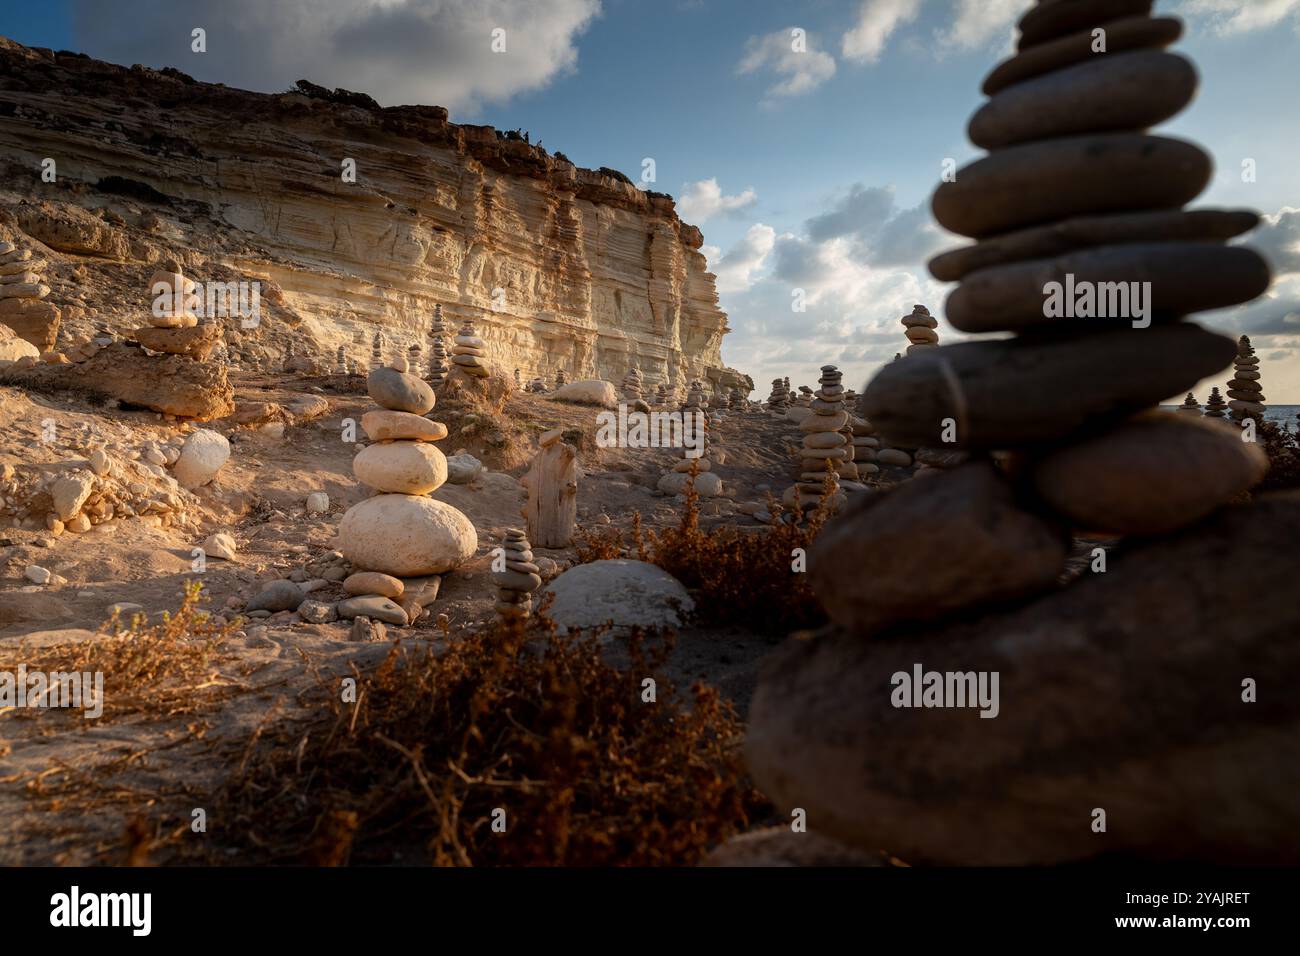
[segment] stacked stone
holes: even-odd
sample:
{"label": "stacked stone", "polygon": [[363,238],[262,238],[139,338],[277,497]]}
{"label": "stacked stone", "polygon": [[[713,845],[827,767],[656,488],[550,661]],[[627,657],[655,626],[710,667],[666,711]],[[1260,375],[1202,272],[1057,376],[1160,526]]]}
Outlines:
{"label": "stacked stone", "polygon": [[1226,417],[1226,411],[1228,404],[1224,401],[1217,386],[1212,388],[1210,396],[1206,403],[1204,415],[1208,417],[1222,419]]}
{"label": "stacked stone", "polygon": [[1238,342],[1238,352],[1234,362],[1234,376],[1228,383],[1228,394],[1232,417],[1237,421],[1241,421],[1248,417],[1255,419],[1262,417],[1265,411],[1264,398],[1260,381],[1259,361],[1247,335],[1242,335]]}
{"label": "stacked stone", "polygon": [[384,367],[383,350],[383,334],[377,331],[373,336],[371,350],[371,371]]}
{"label": "stacked stone", "polygon": [[1182,405],[1177,410],[1181,412],[1199,415],[1201,414],[1201,407],[1192,392],[1188,392]]}
{"label": "stacked stone", "polygon": [[414,342],[408,347],[407,354],[408,370],[414,370],[417,375],[422,366],[422,348],[419,342]]}
{"label": "stacked stone", "polygon": [[634,364],[627,370],[622,383],[623,394],[626,402],[639,410],[648,411],[649,407],[643,397],[643,388],[642,375],[638,366]]}
{"label": "stacked stone", "polygon": [[694,489],[702,497],[712,497],[722,493],[722,482],[712,471],[712,464],[709,454],[709,430],[710,420],[708,405],[702,385],[697,381],[691,381],[681,411],[684,429],[693,440],[691,449],[684,447],[677,453],[678,458],[671,471],[660,479],[658,489],[671,494],[681,494],[684,490],[692,470],[697,472]]}
{"label": "stacked stone", "polygon": [[336,373],[342,375],[348,373],[348,359],[345,347],[343,345],[339,345],[336,352],[336,361],[335,365]]}
{"label": "stacked stone", "polygon": [[522,390],[523,386],[521,369],[515,368],[513,374],[513,379],[516,390]]}
{"label": "stacked stone", "polygon": [[[864,393],[863,409],[889,443],[906,448],[962,449],[980,452],[1021,448],[1057,461],[1072,454],[1069,437],[1096,435],[1221,369],[1233,356],[1232,342],[1181,320],[1191,313],[1237,305],[1264,293],[1270,282],[1269,267],[1255,251],[1227,241],[1254,226],[1259,217],[1250,211],[1182,210],[1211,180],[1212,159],[1193,143],[1146,133],[1147,128],[1174,116],[1192,99],[1198,82],[1194,67],[1184,57],[1162,50],[1181,33],[1179,21],[1137,16],[1125,22],[1124,44],[1099,55],[1087,38],[1107,20],[1108,0],[1080,0],[1070,3],[1040,3],[1024,15],[1019,53],[993,70],[983,88],[991,97],[969,123],[970,139],[991,152],[937,187],[931,206],[940,226],[979,241],[937,257],[929,264],[936,279],[960,282],[946,302],[946,319],[964,333],[1017,332],[1018,338],[921,349],[883,368]],[[1145,283],[1150,290],[1148,314],[1091,315],[1083,291],[1104,284]],[[1199,461],[1171,455],[1164,464],[1183,471],[1176,479],[1196,486],[1214,454],[1206,450]],[[1159,416],[1156,435],[1162,447],[1181,446],[1189,416]],[[1052,301],[1051,283],[1074,290],[1074,302]],[[1130,530],[1116,514],[1106,521],[1118,534]],[[1105,443],[1089,436],[1088,453],[1100,455]],[[1040,480],[1057,470],[1044,463],[1035,470]],[[1240,474],[1254,474],[1254,458]],[[1203,484],[1228,491],[1222,481]],[[1092,305],[1107,304],[1099,292]]]}
{"label": "stacked stone", "polygon": [[490,373],[481,360],[485,353],[485,343],[477,334],[471,322],[467,318],[453,340],[452,361],[459,369],[469,375],[479,378],[487,377]]}
{"label": "stacked stone", "polygon": [[875,428],[869,421],[856,415],[850,414],[848,426],[850,431],[853,459],[860,477],[877,474],[880,468],[875,462],[876,454],[880,444],[878,439],[874,437]]}
{"label": "stacked stone", "polygon": [[532,379],[529,384],[528,389],[529,393],[539,394],[545,392],[545,384],[543,379],[540,375]]}
{"label": "stacked stone", "polygon": [[444,338],[446,330],[442,317],[441,304],[435,306],[435,311],[428,335],[432,341],[431,354],[428,372],[428,380],[431,385],[436,387],[444,381],[448,372],[447,355]]}
{"label": "stacked stone", "polygon": [[815,394],[810,406],[812,413],[800,423],[799,428],[804,433],[798,482],[785,492],[784,504],[806,511],[817,505],[825,489],[828,461],[832,468],[833,496],[838,490],[838,471],[842,463],[851,462],[853,456],[849,442],[843,432],[850,416],[843,406],[842,373],[833,365],[822,366],[819,382],[821,387]]}
{"label": "stacked stone", "polygon": [[449,468],[444,454],[432,443],[447,437],[446,426],[424,417],[436,404],[431,386],[407,371],[404,355],[391,366],[372,370],[367,379],[368,395],[380,406],[363,414],[360,424],[371,442],[353,459],[355,477],[378,493],[347,510],[339,526],[340,549],[357,570],[374,571],[400,578],[444,573],[466,561],[477,549],[477,534],[471,521],[457,509],[427,496],[446,482]]}
{"label": "stacked stone", "polygon": [[813,400],[814,396],[813,390],[807,386],[798,386],[798,395],[794,401],[795,407],[809,408]]}
{"label": "stacked stone", "polygon": [[778,378],[773,380],[772,385],[772,390],[769,396],[768,403],[768,409],[782,411],[788,407],[789,402],[788,389],[783,380]]}
{"label": "stacked stone", "polygon": [[501,571],[494,571],[491,576],[497,587],[497,598],[495,609],[502,618],[507,620],[527,617],[531,612],[533,594],[541,584],[540,569],[533,561],[531,546],[524,531],[519,529],[507,529],[503,546],[505,569]]}
{"label": "stacked stone", "polygon": [[[1058,588],[1069,550],[1060,526],[1110,534],[1158,535],[1186,527],[1256,484],[1268,464],[1262,450],[1222,425],[1154,410],[1159,402],[1226,368],[1236,351],[1233,341],[1182,321],[1188,314],[1248,302],[1268,289],[1269,266],[1251,249],[1226,243],[1259,220],[1253,212],[1181,209],[1210,182],[1211,158],[1194,144],[1144,132],[1183,109],[1195,93],[1196,73],[1188,60],[1162,51],[1182,31],[1179,21],[1149,17],[1151,0],[1041,0],[1021,17],[1018,53],[992,71],[983,88],[991,97],[969,124],[972,141],[992,151],[937,187],[932,208],[939,225],[978,241],[930,262],[936,279],[961,283],[946,302],[946,320],[962,332],[1018,335],[921,349],[883,367],[865,388],[859,407],[885,439],[905,447],[962,449],[988,456],[1014,449],[1019,481],[1011,481],[986,457],[901,487],[823,530],[809,553],[809,583],[843,635],[802,641],[761,677],[750,708],[746,758],[755,783],[782,810],[801,807],[824,835],[864,849],[887,845],[905,859],[997,863],[1049,862],[1101,852],[1089,832],[1062,851],[1078,802],[1077,790],[1038,770],[1021,780],[1029,803],[1005,819],[987,820],[977,783],[1024,763],[1031,716],[990,755],[972,749],[988,732],[943,736],[967,721],[898,720],[882,735],[878,715],[892,709],[880,678],[904,659],[942,668],[967,658],[972,644],[1022,666],[1038,636],[1008,651],[996,644],[1006,630],[978,631],[972,609]],[[1102,782],[1096,804],[1143,804],[1147,819],[1197,817],[1177,831],[1213,854],[1231,842],[1184,794],[1201,773],[1176,755],[1214,746],[1208,733],[1173,740],[1108,707],[1097,714],[1111,729],[1088,735],[1089,774]],[[1116,622],[1133,619],[1098,600],[1098,622],[1061,617],[1078,631],[1079,652],[1052,658],[1045,676],[1067,672],[1066,662],[1094,671],[1072,694],[1042,709],[1094,728],[1095,688],[1122,684],[1126,670],[1156,654],[1115,644]],[[1056,308],[1045,293],[1050,282],[1085,290],[1103,283],[1150,283],[1150,327],[1133,315],[1088,317]],[[1134,783],[1130,734],[1140,738],[1152,772],[1173,769],[1167,793]],[[1023,608],[1002,618],[1009,628],[1054,634],[1058,619]],[[946,762],[953,791],[929,812],[923,805],[933,791],[932,765]],[[1106,850],[1148,850],[1148,828],[1108,835]],[[909,629],[905,641],[869,641],[869,636],[947,615],[961,623]],[[1171,615],[1151,637],[1156,649],[1184,638],[1181,615]],[[1190,677],[1175,684],[1175,698],[1195,701],[1204,686]],[[1249,747],[1219,750],[1226,768],[1250,763]],[[919,746],[911,785],[897,762]],[[1231,809],[1249,819],[1254,792]],[[837,425],[823,440],[832,449],[843,440]],[[1071,589],[1083,599],[1096,581]],[[1102,33],[1111,52],[1093,52]],[[943,442],[953,422],[956,442]]]}
{"label": "stacked stone", "polygon": [[33,255],[32,250],[20,248],[8,241],[0,241],[0,323],[15,332],[18,337],[34,345],[38,352],[53,348],[57,338],[61,315],[60,310],[51,303],[42,300],[52,291],[43,281],[42,274],[49,264],[46,259]]}
{"label": "stacked stone", "polygon": [[732,411],[740,411],[744,408],[745,398],[743,393],[740,388],[736,387],[731,389],[729,399],[729,406]]}
{"label": "stacked stone", "polygon": [[924,305],[917,304],[910,315],[903,317],[901,321],[905,328],[905,334],[910,343],[906,353],[910,355],[919,350],[938,346],[939,337],[936,331],[938,322]]}
{"label": "stacked stone", "polygon": [[558,389],[567,383],[567,377],[563,369],[557,369],[555,379],[555,388]]}
{"label": "stacked stone", "polygon": [[661,382],[657,387],[656,396],[656,404],[659,406],[664,406],[668,404],[669,400],[667,385]]}

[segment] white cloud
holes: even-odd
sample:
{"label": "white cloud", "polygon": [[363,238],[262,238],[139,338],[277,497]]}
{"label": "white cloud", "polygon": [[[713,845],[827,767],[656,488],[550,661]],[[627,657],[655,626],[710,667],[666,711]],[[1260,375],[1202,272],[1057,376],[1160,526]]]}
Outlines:
{"label": "white cloud", "polygon": [[753,205],[757,200],[757,193],[750,187],[736,195],[724,196],[716,177],[686,185],[677,201],[677,209],[682,219],[693,224],[699,224],[719,214],[731,216]]}
{"label": "white cloud", "polygon": [[862,62],[876,62],[880,57],[889,38],[897,28],[915,19],[919,12],[922,0],[862,0],[856,25],[842,36],[841,53],[847,59]]}
{"label": "white cloud", "polygon": [[[383,105],[438,104],[459,111],[541,87],[577,65],[576,38],[600,12],[599,0],[248,0],[153,0],[144,12],[127,17],[115,5],[93,0],[73,0],[73,29],[78,45],[94,56],[116,62],[175,67],[200,79],[262,91],[283,92],[301,78],[332,88],[341,87],[371,95]],[[207,30],[207,53],[190,51],[192,28]],[[492,52],[493,29],[505,29],[505,52]]]}
{"label": "white cloud", "polygon": [[1270,262],[1277,276],[1300,274],[1300,209],[1284,206],[1276,215],[1263,215],[1260,226],[1245,238],[1245,243],[1257,249]]}
{"label": "white cloud", "polygon": [[[775,244],[776,232],[772,227],[758,222],[750,227],[745,236],[717,261],[714,271],[717,277],[717,287],[720,293],[743,292],[752,287],[755,273],[762,269]],[[711,262],[715,256],[709,256]]]}
{"label": "white cloud", "polygon": [[966,50],[982,48],[999,37],[1003,38],[1009,51],[1012,43],[1015,23],[1025,10],[1024,0],[954,0],[951,27],[939,32],[939,40],[943,46]]}
{"label": "white cloud", "polygon": [[807,94],[832,77],[837,69],[834,56],[815,48],[813,36],[804,36],[802,50],[793,35],[794,27],[758,37],[752,37],[747,41],[745,54],[736,70],[741,76],[767,70],[782,78],[766,91],[767,100]]}
{"label": "white cloud", "polygon": [[1180,11],[1192,17],[1202,17],[1207,19],[1212,29],[1223,34],[1231,34],[1272,27],[1288,17],[1296,17],[1297,26],[1300,26],[1300,0],[1182,0]]}

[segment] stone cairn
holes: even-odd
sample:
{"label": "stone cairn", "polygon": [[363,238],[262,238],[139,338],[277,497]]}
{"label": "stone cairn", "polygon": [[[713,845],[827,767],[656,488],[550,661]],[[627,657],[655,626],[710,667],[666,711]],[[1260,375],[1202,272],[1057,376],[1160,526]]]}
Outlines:
{"label": "stone cairn", "polygon": [[930,314],[928,308],[923,305],[917,304],[910,315],[903,317],[901,321],[905,328],[905,334],[910,344],[907,349],[907,354],[911,355],[918,350],[938,346],[939,337],[936,331],[938,324],[937,320]]}
{"label": "stone cairn", "polygon": [[544,393],[546,390],[544,381],[541,375],[533,378],[530,382],[527,390],[531,393],[538,394]]}
{"label": "stone cairn", "polygon": [[656,400],[655,404],[658,406],[666,406],[669,402],[669,395],[666,383],[661,382],[658,386],[656,392]]}
{"label": "stone cairn", "polygon": [[522,374],[520,368],[515,368],[513,374],[513,379],[515,390],[522,390],[523,388]]}
{"label": "stone cairn", "polygon": [[1242,335],[1238,341],[1238,351],[1234,363],[1234,376],[1228,383],[1228,405],[1235,420],[1241,421],[1248,417],[1257,419],[1263,416],[1266,407],[1263,403],[1265,399],[1260,381],[1259,361],[1247,335]]}
{"label": "stone cairn", "polygon": [[431,354],[428,371],[428,383],[435,388],[442,384],[446,377],[448,371],[446,347],[444,339],[446,330],[442,317],[442,308],[440,304],[435,306],[435,311],[428,335],[432,341]]}
{"label": "stone cairn", "polygon": [[1201,415],[1201,407],[1192,392],[1188,392],[1182,405],[1176,410],[1181,412]]}
{"label": "stone cairn", "polygon": [[[968,126],[974,144],[992,151],[937,187],[931,207],[940,226],[977,241],[930,261],[936,279],[961,283],[946,302],[946,319],[961,332],[1016,334],[918,350],[883,367],[866,386],[859,406],[883,437],[905,447],[958,448],[982,457],[917,484],[904,484],[824,529],[809,555],[810,583],[838,630],[790,649],[763,673],[751,704],[745,757],[756,784],[782,809],[801,807],[822,834],[868,850],[887,845],[904,859],[990,864],[1056,862],[1106,851],[1149,851],[1161,816],[1180,819],[1169,831],[1201,848],[1228,846],[1212,817],[1254,818],[1260,795],[1228,793],[1223,807],[1218,786],[1255,751],[1225,754],[1212,807],[1181,779],[1161,791],[1135,768],[1132,754],[1215,746],[1199,729],[1169,741],[1167,728],[1149,729],[1159,709],[1145,701],[1093,715],[1098,687],[1125,687],[1125,670],[1158,655],[1115,647],[1113,632],[1147,634],[1108,619],[1109,605],[1095,605],[1102,622],[1033,618],[1034,606],[1006,612],[997,621],[1020,632],[1011,651],[1004,628],[978,629],[972,609],[1056,589],[1069,552],[1058,526],[1112,534],[1158,535],[1188,526],[1254,485],[1267,467],[1262,449],[1222,425],[1155,410],[1159,402],[1230,365],[1235,343],[1182,320],[1191,313],[1244,303],[1266,291],[1269,268],[1251,249],[1226,243],[1259,221],[1253,212],[1181,209],[1208,185],[1213,163],[1199,146],[1145,132],[1180,111],[1194,96],[1197,73],[1186,59],[1163,51],[1182,31],[1178,20],[1149,18],[1150,3],[1045,0],[1022,15],[1018,51],[984,81],[988,100]],[[904,721],[881,677],[907,660],[939,670],[985,656],[1012,666],[1004,675],[1028,699],[1044,682],[1064,684],[1068,698],[1043,690],[1052,702],[973,730],[967,714]],[[1043,286],[1069,276],[1088,282],[1151,282],[1153,325],[1134,328],[1134,316],[1052,319]],[[1124,805],[1131,829],[1101,838],[1073,821],[1091,806]],[[1005,773],[1032,797],[999,820],[980,783]],[[1196,723],[1197,692],[1217,693],[1188,668],[1174,697],[1194,707],[1167,718],[1170,724]],[[1065,713],[1087,733],[1056,726],[1064,745],[1044,744],[1034,716]],[[910,630],[905,640],[866,640],[901,623],[932,620],[961,614],[957,623]],[[1068,756],[1088,754],[1089,796],[1070,785]],[[1055,775],[1018,769],[1039,752],[1067,768]],[[1082,605],[1111,571],[1061,592]],[[1081,650],[1050,657],[1060,627],[1068,627]],[[1014,449],[1015,482],[987,456]],[[1175,755],[1151,753],[1152,768],[1187,768]],[[1095,54],[1094,29],[1105,26],[1113,53]],[[1156,648],[1185,638],[1181,616],[1177,634],[1151,633]],[[1238,630],[1230,660],[1247,653],[1249,631]],[[923,806],[937,785],[950,790],[932,809]],[[1088,680],[1071,685],[1069,667],[1091,670]],[[824,430],[828,448],[843,442],[838,426]],[[941,438],[949,419],[956,421],[956,443]],[[1142,14],[1112,24],[1117,8]],[[1142,590],[1141,575],[1124,587]]]}
{"label": "stone cairn", "polygon": [[803,437],[799,480],[785,493],[783,500],[786,505],[806,512],[817,505],[825,489],[828,462],[831,468],[832,496],[838,493],[838,470],[842,463],[851,462],[851,447],[843,432],[849,417],[843,405],[842,373],[833,365],[822,366],[819,382],[821,387],[815,394],[810,406],[812,413],[799,424]]}
{"label": "stone cairn", "polygon": [[383,367],[385,363],[383,357],[383,352],[384,340],[381,332],[376,332],[373,337],[371,348],[371,357],[370,366],[372,371]]}
{"label": "stone cairn", "polygon": [[555,388],[558,389],[567,383],[567,376],[563,369],[557,369],[555,377]]}
{"label": "stone cairn", "polygon": [[741,411],[745,405],[745,397],[740,388],[736,387],[731,389],[729,397],[729,406],[732,411]]}
{"label": "stone cairn", "polygon": [[413,343],[408,347],[407,354],[407,364],[408,370],[418,375],[419,371],[422,367],[422,347],[418,341]]}
{"label": "stone cairn", "polygon": [[702,497],[713,497],[722,493],[723,487],[720,478],[712,472],[712,462],[710,458],[710,438],[709,433],[711,422],[706,395],[702,383],[693,379],[688,386],[686,396],[680,408],[684,428],[694,437],[692,452],[699,452],[692,457],[687,455],[688,449],[684,447],[675,453],[676,460],[670,471],[661,478],[657,487],[668,494],[683,494],[690,481],[690,472],[695,471],[694,489]]}
{"label": "stone cairn", "polygon": [[374,369],[367,378],[368,395],[380,407],[363,413],[360,424],[371,442],[352,461],[356,478],[379,493],[349,508],[339,526],[339,548],[357,570],[374,571],[400,578],[440,574],[455,568],[475,553],[478,535],[469,519],[455,508],[428,496],[447,481],[448,467],[445,456],[433,443],[447,437],[447,426],[424,417],[436,405],[431,387],[406,369],[406,357],[398,357],[391,366]]}
{"label": "stone cairn", "polygon": [[0,241],[0,325],[6,326],[22,338],[32,343],[40,350],[52,350],[57,339],[61,315],[59,309],[51,303],[43,301],[50,292],[50,287],[44,283],[42,274],[49,264],[46,259],[34,255],[30,249],[20,248],[10,241]]}
{"label": "stone cairn", "polygon": [[649,405],[644,401],[642,375],[638,366],[634,364],[627,370],[622,383],[623,394],[627,403],[637,410],[644,411],[649,411]]}
{"label": "stone cairn", "polygon": [[1206,404],[1204,413],[1205,417],[1224,419],[1226,416],[1227,404],[1222,397],[1218,387],[1212,387],[1211,392]]}
{"label": "stone cairn", "polygon": [[768,408],[772,410],[783,411],[788,407],[789,399],[787,386],[781,378],[773,379],[772,388],[768,401]]}
{"label": "stone cairn", "polygon": [[491,373],[482,363],[482,359],[485,354],[485,343],[477,334],[472,323],[467,318],[453,340],[452,359],[453,364],[468,375],[478,378],[485,378]]}
{"label": "stone cairn", "polygon": [[500,617],[505,620],[528,617],[531,612],[533,594],[541,584],[540,569],[533,561],[531,546],[524,531],[519,529],[508,529],[503,544],[504,570],[492,572],[491,577],[497,588],[497,599],[495,608]]}
{"label": "stone cairn", "polygon": [[810,408],[814,397],[814,392],[809,386],[798,386],[798,394],[793,403],[795,407]]}
{"label": "stone cairn", "polygon": [[335,369],[337,374],[344,375],[348,373],[348,359],[346,350],[343,345],[339,345],[336,352],[336,356]]}

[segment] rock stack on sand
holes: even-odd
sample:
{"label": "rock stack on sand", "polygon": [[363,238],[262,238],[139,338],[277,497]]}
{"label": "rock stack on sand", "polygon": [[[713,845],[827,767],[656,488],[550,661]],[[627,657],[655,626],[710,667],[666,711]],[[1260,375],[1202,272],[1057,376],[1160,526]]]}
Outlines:
{"label": "rock stack on sand", "polygon": [[[433,443],[447,436],[446,426],[423,417],[436,404],[432,389],[420,379],[400,368],[384,367],[372,371],[367,379],[368,395],[381,407],[364,413],[360,424],[372,442],[353,459],[354,475],[379,494],[348,508],[339,527],[339,548],[356,568],[401,577],[441,574],[460,565],[475,553],[478,538],[473,524],[459,510],[427,496],[447,481],[447,460]],[[406,365],[404,357],[394,364]]]}
{"label": "rock stack on sand", "polygon": [[1197,415],[1201,415],[1201,407],[1192,392],[1188,392],[1182,405],[1177,410],[1180,412],[1189,413]]}
{"label": "rock stack on sand", "polygon": [[540,569],[534,562],[531,547],[524,530],[508,528],[503,545],[504,570],[492,571],[491,577],[497,588],[496,610],[503,619],[526,618],[531,612],[533,594],[541,584]]}
{"label": "rock stack on sand", "polygon": [[422,348],[419,342],[414,342],[407,348],[407,369],[417,375],[419,375],[422,365]]}
{"label": "rock stack on sand", "polygon": [[[859,407],[886,440],[907,447],[963,448],[979,459],[874,496],[823,529],[809,553],[809,580],[836,628],[788,645],[765,667],[751,705],[746,752],[753,780],[782,810],[805,809],[810,828],[859,848],[885,848],[908,863],[1049,864],[1107,853],[1211,859],[1296,857],[1269,840],[1300,825],[1295,772],[1275,779],[1294,749],[1280,742],[1300,724],[1300,702],[1278,703],[1272,719],[1240,701],[1237,676],[1268,665],[1283,627],[1300,618],[1291,601],[1275,601],[1265,617],[1240,622],[1198,562],[1245,561],[1273,582],[1291,574],[1267,548],[1278,519],[1300,530],[1300,504],[1269,498],[1190,528],[1258,482],[1268,465],[1262,449],[1221,424],[1156,410],[1156,404],[1229,366],[1236,343],[1183,320],[1188,314],[1246,302],[1267,290],[1271,276],[1259,254],[1226,241],[1257,223],[1253,212],[1181,210],[1210,182],[1211,158],[1194,143],[1145,133],[1192,99],[1197,75],[1187,59],[1162,51],[1182,29],[1177,20],[1149,18],[1150,1],[1044,0],[1021,17],[1018,53],[995,69],[983,87],[991,97],[969,124],[972,141],[992,151],[937,187],[931,207],[940,226],[979,241],[931,261],[936,279],[961,282],[946,303],[946,320],[963,332],[1019,335],[922,349],[884,366],[866,387]],[[1132,315],[1054,318],[1050,283],[1068,283],[1151,283],[1151,325]],[[1000,720],[957,707],[928,709],[931,679],[974,669],[1002,676]],[[1107,534],[1178,537],[1131,544],[1107,569],[1059,588],[1071,528]],[[1014,449],[1015,482],[986,456]],[[1286,680],[1300,679],[1300,654],[1286,654]],[[1108,811],[1106,833],[1089,825],[1098,806]],[[1110,52],[1094,53],[1097,27],[1105,27]],[[888,675],[902,672],[913,685],[906,695]],[[945,422],[955,422],[955,442],[943,443]],[[838,424],[823,440],[838,448]]]}
{"label": "rock stack on sand", "polygon": [[686,398],[681,408],[685,445],[677,454],[678,459],[667,474],[663,475],[657,485],[658,489],[668,494],[683,494],[690,483],[692,470],[696,472],[694,483],[695,491],[702,497],[715,497],[723,492],[722,480],[712,472],[712,462],[709,456],[709,417],[705,395],[701,384],[694,380],[688,389]]}
{"label": "rock stack on sand", "polygon": [[811,413],[799,426],[803,437],[799,481],[786,491],[782,501],[787,505],[806,511],[816,506],[824,492],[829,462],[832,476],[832,501],[838,493],[838,471],[841,464],[852,460],[851,444],[843,433],[849,416],[843,405],[842,373],[833,365],[822,366],[819,382],[821,386],[810,404]]}
{"label": "rock stack on sand", "polygon": [[472,323],[467,318],[453,340],[452,355],[452,363],[464,373],[475,378],[486,378],[490,373],[481,360],[485,354],[485,343],[477,334]]}
{"label": "rock stack on sand", "polygon": [[1241,421],[1248,417],[1257,419],[1265,413],[1264,396],[1260,380],[1259,361],[1247,335],[1242,335],[1238,342],[1238,352],[1234,362],[1234,376],[1228,383],[1229,408],[1234,419]]}
{"label": "rock stack on sand", "polygon": [[431,386],[436,388],[442,384],[446,377],[448,371],[447,354],[445,342],[446,328],[443,321],[441,305],[436,305],[434,314],[428,334],[431,341],[430,357],[428,369],[428,381]]}
{"label": "rock stack on sand", "polygon": [[1204,414],[1206,417],[1222,419],[1226,417],[1227,404],[1222,397],[1218,387],[1212,387],[1210,395],[1205,406],[1205,410]]}
{"label": "rock stack on sand", "polygon": [[40,352],[53,349],[57,340],[61,319],[61,311],[52,303],[45,301],[51,290],[43,280],[43,274],[48,265],[47,260],[8,241],[0,241],[0,323],[16,333],[16,337],[31,344]]}
{"label": "rock stack on sand", "polygon": [[902,318],[901,322],[905,328],[905,334],[910,343],[907,349],[909,355],[919,350],[936,346],[940,340],[936,331],[938,323],[925,306],[919,304],[914,306],[913,312],[909,315]]}
{"label": "rock stack on sand", "polygon": [[376,332],[373,337],[371,347],[371,352],[370,367],[372,371],[382,368],[385,364],[383,356],[383,338],[382,333]]}
{"label": "rock stack on sand", "polygon": [[630,367],[623,380],[622,385],[623,395],[626,402],[636,410],[649,412],[650,408],[643,398],[643,389],[642,376],[639,367],[634,364]]}
{"label": "rock stack on sand", "polygon": [[773,379],[772,388],[768,401],[768,407],[770,410],[783,411],[788,407],[789,401],[788,390],[782,379]]}
{"label": "rock stack on sand", "polygon": [[348,373],[349,364],[345,346],[339,345],[336,351],[335,372],[340,375],[344,375]]}

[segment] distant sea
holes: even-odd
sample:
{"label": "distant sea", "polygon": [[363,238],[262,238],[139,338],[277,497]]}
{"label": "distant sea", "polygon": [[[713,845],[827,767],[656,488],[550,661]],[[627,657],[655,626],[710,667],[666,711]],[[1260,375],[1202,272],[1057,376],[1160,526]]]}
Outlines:
{"label": "distant sea", "polygon": [[[1297,431],[1297,416],[1300,412],[1300,405],[1266,405],[1265,419],[1280,424],[1288,431],[1293,432]],[[1171,411],[1176,410],[1179,405],[1162,405],[1160,408]]]}

